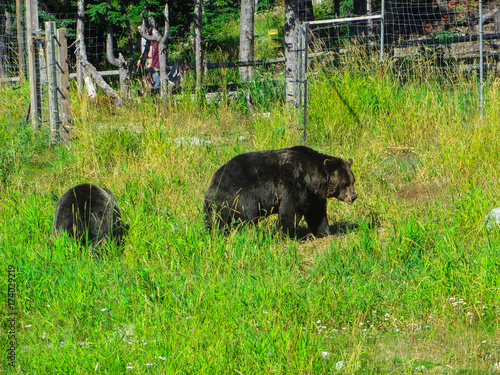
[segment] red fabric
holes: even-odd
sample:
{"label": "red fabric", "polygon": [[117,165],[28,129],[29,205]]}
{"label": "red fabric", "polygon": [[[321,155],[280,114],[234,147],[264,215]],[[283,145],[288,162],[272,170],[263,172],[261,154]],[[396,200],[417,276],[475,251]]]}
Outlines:
{"label": "red fabric", "polygon": [[156,41],[152,41],[151,48],[151,60],[152,58],[151,65],[149,65],[153,68],[159,68],[160,64],[159,63],[159,51],[158,44]]}

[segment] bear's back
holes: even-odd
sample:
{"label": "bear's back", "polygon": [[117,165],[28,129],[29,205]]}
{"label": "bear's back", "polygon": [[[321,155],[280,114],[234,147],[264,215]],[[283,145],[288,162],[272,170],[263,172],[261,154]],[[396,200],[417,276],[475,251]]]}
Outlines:
{"label": "bear's back", "polygon": [[53,227],[53,233],[56,235],[61,232],[66,232],[70,235],[85,242],[86,236],[91,241],[100,241],[112,232],[114,219],[121,214],[114,198],[113,195],[97,185],[85,183],[74,186],[66,191],[57,202],[54,216]]}

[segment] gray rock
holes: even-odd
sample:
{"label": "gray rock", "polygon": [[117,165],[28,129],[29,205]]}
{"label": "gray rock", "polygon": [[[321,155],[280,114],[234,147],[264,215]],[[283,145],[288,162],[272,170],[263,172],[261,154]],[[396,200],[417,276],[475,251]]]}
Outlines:
{"label": "gray rock", "polygon": [[495,228],[500,228],[500,207],[497,207],[487,214],[484,218],[485,223],[488,230],[491,230]]}

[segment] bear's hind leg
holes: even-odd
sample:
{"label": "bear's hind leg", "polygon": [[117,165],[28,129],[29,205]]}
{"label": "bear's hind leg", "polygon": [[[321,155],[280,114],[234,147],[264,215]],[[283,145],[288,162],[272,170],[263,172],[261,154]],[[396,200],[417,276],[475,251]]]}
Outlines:
{"label": "bear's hind leg", "polygon": [[281,227],[283,232],[288,235],[292,238],[296,238],[296,229],[301,220],[303,215],[291,207],[295,207],[295,202],[291,199],[284,199],[280,202],[279,209],[279,224]]}

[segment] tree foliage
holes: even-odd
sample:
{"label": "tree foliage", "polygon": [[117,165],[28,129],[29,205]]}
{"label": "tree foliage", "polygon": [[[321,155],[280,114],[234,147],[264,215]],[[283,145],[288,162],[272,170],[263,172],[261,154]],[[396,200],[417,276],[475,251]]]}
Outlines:
{"label": "tree foliage", "polygon": [[[166,1],[152,0],[113,0],[109,3],[105,0],[87,0],[85,12],[86,16],[86,22],[91,23],[91,27],[97,30],[98,38],[102,38],[103,44],[106,33],[106,29],[109,24],[113,24],[113,37],[115,44],[116,53],[128,54],[127,47],[130,38],[139,39],[136,28],[143,18],[153,17],[161,30],[164,18],[163,13]],[[55,2],[51,0],[40,0],[39,5],[39,13],[41,25],[45,21],[56,21],[57,28],[67,28],[67,34],[70,39],[76,38],[76,23],[77,1],[73,0],[61,2]],[[188,38],[191,34],[190,28],[193,21],[194,0],[168,0],[171,15],[171,24],[170,37],[174,42]]]}

